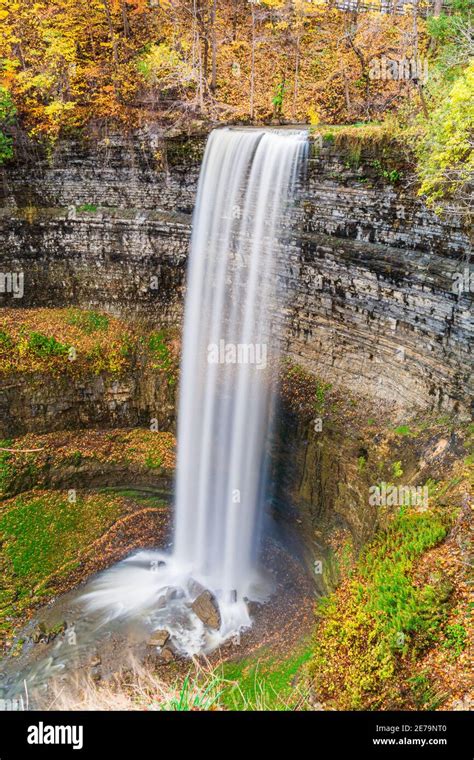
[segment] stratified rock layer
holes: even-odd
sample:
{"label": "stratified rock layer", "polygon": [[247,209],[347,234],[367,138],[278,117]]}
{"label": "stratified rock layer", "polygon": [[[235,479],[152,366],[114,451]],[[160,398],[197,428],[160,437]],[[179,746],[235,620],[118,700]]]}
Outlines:
{"label": "stratified rock layer", "polygon": [[[329,382],[369,396],[389,401],[402,409],[417,407],[467,411],[472,393],[472,293],[469,289],[469,243],[454,213],[442,221],[410,193],[398,189],[377,176],[375,156],[363,153],[355,169],[339,150],[330,146],[313,150],[300,198],[291,213],[286,244],[277,251],[274,273],[291,292],[288,306],[276,327],[286,335],[286,351],[301,364]],[[177,324],[181,321],[185,273],[193,207],[204,143],[204,137],[160,140],[147,134],[132,138],[114,137],[88,144],[70,141],[60,144],[50,164],[20,160],[4,171],[3,206],[0,218],[0,246],[3,271],[25,272],[25,297],[15,300],[11,293],[0,294],[0,303],[11,306],[77,305],[107,309],[112,313],[162,324]],[[456,293],[455,282],[466,273],[464,290]]]}

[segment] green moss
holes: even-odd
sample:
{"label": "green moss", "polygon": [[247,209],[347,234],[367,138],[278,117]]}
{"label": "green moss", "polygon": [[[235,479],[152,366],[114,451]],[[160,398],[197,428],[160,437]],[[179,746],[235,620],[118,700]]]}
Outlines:
{"label": "green moss", "polygon": [[410,429],[408,425],[401,425],[396,428],[395,428],[394,432],[398,435],[403,436],[409,436],[411,433]]}

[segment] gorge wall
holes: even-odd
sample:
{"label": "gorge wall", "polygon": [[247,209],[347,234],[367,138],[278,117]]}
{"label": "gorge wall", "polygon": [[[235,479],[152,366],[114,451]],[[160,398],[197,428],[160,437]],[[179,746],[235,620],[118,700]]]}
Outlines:
{"label": "gorge wall", "polygon": [[[457,275],[470,271],[469,242],[455,217],[440,220],[412,193],[383,179],[376,149],[363,149],[356,159],[330,142],[321,145],[313,143],[306,177],[286,228],[286,245],[278,251],[275,275],[282,279],[291,294],[287,306],[281,310],[280,329],[284,330],[286,351],[294,360],[329,383],[390,403],[394,409],[425,407],[467,412],[472,392],[472,293],[468,287],[457,293],[453,287]],[[24,296],[15,300],[10,292],[0,294],[0,305],[23,307],[76,305],[104,309],[116,315],[158,325],[176,325],[181,321],[185,273],[194,200],[206,136],[160,138],[148,132],[127,138],[114,135],[95,141],[69,141],[60,143],[50,159],[25,152],[2,171],[0,223],[1,272],[24,272]]]}

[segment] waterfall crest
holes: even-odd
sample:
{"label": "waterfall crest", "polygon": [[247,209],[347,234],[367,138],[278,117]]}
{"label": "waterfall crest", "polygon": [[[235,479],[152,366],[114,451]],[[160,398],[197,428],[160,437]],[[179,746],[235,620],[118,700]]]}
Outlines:
{"label": "waterfall crest", "polygon": [[[101,575],[85,598],[90,609],[105,609],[110,618],[148,609],[154,623],[169,630],[178,648],[190,654],[211,648],[250,623],[246,602],[264,595],[258,569],[261,516],[265,492],[266,450],[278,362],[278,343],[274,327],[285,304],[278,285],[276,258],[282,229],[308,147],[305,131],[223,128],[210,133],[202,165],[195,208],[186,297],[180,388],[174,548],[171,556],[156,552],[140,552]],[[209,632],[189,607],[201,588],[211,589],[220,607],[221,631]],[[168,603],[153,611],[164,593]]]}

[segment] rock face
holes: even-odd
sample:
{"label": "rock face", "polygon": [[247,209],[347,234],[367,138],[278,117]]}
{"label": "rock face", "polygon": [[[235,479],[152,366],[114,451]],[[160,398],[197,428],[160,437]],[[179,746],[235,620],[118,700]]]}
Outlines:
{"label": "rock face", "polygon": [[152,635],[148,641],[148,645],[155,647],[164,647],[170,638],[170,635],[168,631],[164,629],[160,629],[155,631],[154,631]]}
{"label": "rock face", "polygon": [[104,372],[98,375],[92,374],[80,378],[59,376],[52,373],[17,374],[11,373],[0,379],[0,437],[6,438],[12,435],[22,435],[31,431],[38,433],[95,426],[104,428],[113,427],[129,427],[143,424],[148,426],[152,418],[156,419],[160,430],[173,430],[175,422],[175,392],[151,369],[145,370],[138,360],[136,366],[116,377]]}
{"label": "rock face", "polygon": [[[278,327],[286,335],[286,350],[298,363],[331,383],[374,398],[388,400],[401,409],[415,407],[465,411],[472,391],[473,334],[470,247],[455,214],[441,220],[415,196],[386,182],[375,170],[377,155],[363,151],[355,166],[336,146],[313,148],[306,177],[287,225],[287,241],[275,251],[275,272],[289,294],[288,306],[281,310]],[[112,137],[93,143],[62,142],[49,165],[46,160],[34,167],[25,162],[11,165],[3,171],[3,208],[0,212],[0,247],[3,272],[25,272],[24,296],[19,300],[9,293],[0,294],[0,304],[19,307],[72,305],[103,308],[117,315],[170,325],[180,324],[192,213],[205,137],[173,139],[158,143],[152,135],[138,135],[134,138]],[[459,292],[452,286],[461,275],[466,286]]]}
{"label": "rock face", "polygon": [[207,627],[217,630],[220,628],[221,622],[220,612],[216,600],[210,592],[206,590],[199,595],[194,601],[191,606],[193,611]]}

